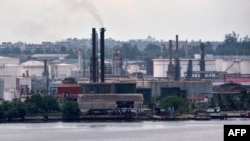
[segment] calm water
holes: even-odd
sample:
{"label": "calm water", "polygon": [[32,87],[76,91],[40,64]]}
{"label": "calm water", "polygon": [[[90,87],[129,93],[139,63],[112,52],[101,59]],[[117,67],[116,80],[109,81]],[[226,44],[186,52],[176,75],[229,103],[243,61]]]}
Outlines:
{"label": "calm water", "polygon": [[227,120],[196,121],[169,121],[161,122],[157,121],[131,122],[92,122],[70,123],[57,122],[53,123],[14,123],[0,124],[0,140],[3,141],[84,141],[141,141],[223,141],[223,124],[245,124],[250,125],[250,119],[229,119]]}

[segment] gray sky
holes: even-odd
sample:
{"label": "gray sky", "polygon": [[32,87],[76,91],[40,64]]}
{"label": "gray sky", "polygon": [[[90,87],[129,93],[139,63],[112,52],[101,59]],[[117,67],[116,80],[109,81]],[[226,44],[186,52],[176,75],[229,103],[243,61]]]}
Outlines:
{"label": "gray sky", "polygon": [[106,29],[106,38],[110,37],[117,40],[144,39],[149,35],[159,40],[164,40],[175,39],[175,35],[178,34],[180,40],[186,40],[219,41],[223,41],[225,34],[230,33],[234,31],[242,37],[250,34],[250,0],[0,0],[0,42],[9,41],[14,42],[21,41],[29,43],[39,43],[43,41],[57,41],[68,38],[91,38],[91,28],[94,27],[100,29],[103,25]]}

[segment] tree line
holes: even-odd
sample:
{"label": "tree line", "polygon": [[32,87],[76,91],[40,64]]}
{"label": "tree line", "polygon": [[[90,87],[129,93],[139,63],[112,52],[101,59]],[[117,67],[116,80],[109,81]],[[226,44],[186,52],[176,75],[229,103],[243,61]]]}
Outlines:
{"label": "tree line", "polygon": [[207,109],[208,108],[213,108],[220,107],[221,111],[249,111],[250,109],[250,92],[243,91],[239,93],[241,94],[236,95],[224,94],[214,94],[213,97],[211,97],[207,103],[192,102],[188,100],[184,97],[178,96],[177,95],[167,96],[164,97],[159,100],[160,106],[162,108],[167,110],[171,107],[173,107],[175,113],[178,114],[185,114],[183,113],[190,114],[195,114],[195,111],[203,111]]}
{"label": "tree line", "polygon": [[[122,54],[124,60],[141,60],[146,61],[150,60],[154,58],[160,58],[158,57],[167,58],[169,55],[168,43],[162,43],[162,45],[151,43],[147,44],[143,50],[138,49],[138,47],[128,42],[126,42],[121,45],[116,45],[112,47],[105,47],[105,59],[112,59],[112,53],[115,48],[121,50]],[[239,34],[233,33],[225,34],[224,42],[220,44],[215,46],[210,42],[205,42],[205,54],[224,55],[250,55],[250,37],[246,36],[242,38],[239,38]],[[48,48],[43,49],[42,47],[36,48],[32,51],[28,49],[22,50],[17,47],[6,47],[0,49],[0,55],[7,55],[9,54],[13,56],[16,55],[24,55],[29,56],[33,54],[42,54],[46,53],[49,54],[53,53],[58,54],[58,53],[65,54],[69,54],[68,58],[77,58],[77,49],[73,48],[68,48],[64,45],[60,45],[58,49]],[[184,57],[193,58],[194,54],[200,54],[200,48],[198,44],[187,43],[184,48],[179,48],[179,53],[178,51],[180,57]],[[87,59],[91,58],[91,47],[88,47],[84,57]],[[173,53],[175,54],[175,49],[173,49]]]}
{"label": "tree line", "polygon": [[13,101],[11,102],[5,101],[1,104],[0,105],[0,120],[6,121],[10,121],[14,119],[18,119],[25,120],[26,117],[33,117],[40,116],[44,117],[44,120],[48,119],[49,115],[54,114],[61,115],[62,120],[63,119],[76,119],[79,117],[80,113],[77,102],[71,100],[67,100],[60,105],[56,100],[54,97],[50,96],[32,95],[31,97],[27,97],[27,98],[24,102],[18,101]]}

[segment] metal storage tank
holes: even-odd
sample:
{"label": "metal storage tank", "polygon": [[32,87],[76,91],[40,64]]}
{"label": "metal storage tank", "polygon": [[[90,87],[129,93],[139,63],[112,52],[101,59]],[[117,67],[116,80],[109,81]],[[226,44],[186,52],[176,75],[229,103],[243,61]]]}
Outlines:
{"label": "metal storage tank", "polygon": [[0,99],[4,99],[4,80],[0,78]]}
{"label": "metal storage tank", "polygon": [[18,98],[18,95],[17,90],[13,89],[5,89],[4,94],[4,101],[11,101],[15,98]]}
{"label": "metal storage tank", "polygon": [[167,73],[166,73],[168,69],[169,60],[167,59],[153,59],[153,76],[156,77],[167,77]]}
{"label": "metal storage tank", "polygon": [[223,71],[225,71],[230,74],[235,73],[239,73],[240,71],[240,62],[235,60],[224,60],[222,64],[223,68]]}
{"label": "metal storage tank", "polygon": [[223,67],[222,63],[223,65],[223,59],[216,59],[215,62],[215,70],[218,71],[224,71]]}
{"label": "metal storage tank", "polygon": [[[166,74],[167,70],[168,72],[168,67],[169,59],[153,59],[153,72],[154,72],[153,76],[157,78],[158,77],[167,77]],[[205,59],[205,67],[206,71],[215,71],[216,69],[215,64],[215,60],[213,59]],[[181,58],[180,61],[181,73],[181,77],[183,77],[186,75],[184,74],[187,70],[187,68],[189,59],[185,59]],[[199,67],[200,60],[196,59],[191,59],[193,64],[193,71],[200,71],[200,65]]]}
{"label": "metal storage tank", "polygon": [[4,67],[4,75],[12,75],[17,76],[21,74],[22,66],[15,64],[5,64]]}
{"label": "metal storage tank", "polygon": [[50,65],[50,73],[49,73],[51,76],[51,78],[58,79],[63,79],[69,77],[73,76],[72,75],[72,71],[78,68],[79,67],[75,64],[71,64],[61,63],[60,64],[56,64]]}
{"label": "metal storage tank", "polygon": [[1,77],[0,75],[0,79],[3,79],[4,81],[4,89],[16,88],[16,76],[6,75],[2,75]]}
{"label": "metal storage tank", "polygon": [[28,70],[29,76],[34,76],[32,75],[37,76],[42,76],[42,74],[44,70],[44,63],[39,61],[28,61],[21,64],[22,68],[23,67],[22,71],[20,75],[21,75],[25,74],[25,76]]}
{"label": "metal storage tank", "polygon": [[243,74],[250,74],[250,60],[244,60],[240,62],[240,73]]}
{"label": "metal storage tank", "polygon": [[0,65],[9,64],[17,64],[17,66],[20,62],[19,58],[15,58],[7,57],[0,56]]}

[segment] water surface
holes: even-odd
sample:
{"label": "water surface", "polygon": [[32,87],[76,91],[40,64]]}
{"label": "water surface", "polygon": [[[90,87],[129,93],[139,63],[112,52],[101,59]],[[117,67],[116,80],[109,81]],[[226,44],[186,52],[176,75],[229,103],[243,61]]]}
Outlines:
{"label": "water surface", "polygon": [[195,121],[192,120],[188,121],[153,121],[131,122],[82,122],[66,123],[62,122],[46,123],[8,123],[0,124],[0,140],[3,141],[84,141],[150,141],[223,141],[223,126],[226,124],[239,124],[250,125],[250,119],[230,119],[226,120]]}

